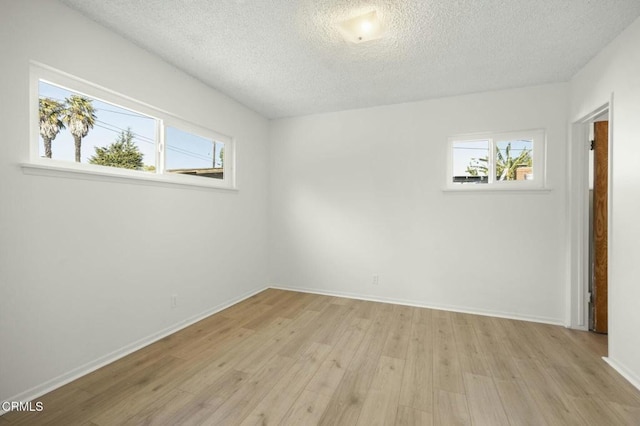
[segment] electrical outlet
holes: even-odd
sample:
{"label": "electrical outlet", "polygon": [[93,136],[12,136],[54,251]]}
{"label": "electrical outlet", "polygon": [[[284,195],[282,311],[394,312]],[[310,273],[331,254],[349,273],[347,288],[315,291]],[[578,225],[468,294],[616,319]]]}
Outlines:
{"label": "electrical outlet", "polygon": [[373,276],[372,283],[374,285],[378,285],[379,283],[379,276],[378,274],[374,274]]}
{"label": "electrical outlet", "polygon": [[176,296],[175,294],[171,296],[171,308],[176,308],[177,306],[177,294]]}

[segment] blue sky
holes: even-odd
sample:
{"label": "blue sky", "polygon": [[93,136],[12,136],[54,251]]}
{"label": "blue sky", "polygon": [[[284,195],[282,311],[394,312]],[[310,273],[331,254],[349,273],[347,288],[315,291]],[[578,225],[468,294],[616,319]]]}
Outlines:
{"label": "blue sky", "polygon": [[[211,140],[171,127],[166,127],[165,142],[167,147],[166,160],[166,169],[185,168],[212,168],[214,146]],[[220,150],[224,145],[223,143],[214,141],[215,145],[216,167],[221,167]]]}
{"label": "blue sky", "polygon": [[[135,136],[134,141],[143,155],[143,164],[156,166],[155,161],[156,119],[146,115],[108,103],[93,99],[93,104],[97,118],[95,125],[82,141],[81,162],[88,163],[89,158],[95,154],[95,147],[105,147],[114,142],[122,131],[130,127]],[[212,168],[214,145],[211,140],[174,128],[166,127],[166,169],[185,168]],[[75,150],[73,138],[67,129],[63,129],[52,142],[52,160],[74,161],[75,155]],[[41,81],[39,85],[39,97],[47,97],[62,102],[75,92]],[[216,154],[216,168],[221,166],[220,152],[224,144],[220,142],[214,142]],[[39,149],[40,155],[44,156],[44,144],[40,136]]]}

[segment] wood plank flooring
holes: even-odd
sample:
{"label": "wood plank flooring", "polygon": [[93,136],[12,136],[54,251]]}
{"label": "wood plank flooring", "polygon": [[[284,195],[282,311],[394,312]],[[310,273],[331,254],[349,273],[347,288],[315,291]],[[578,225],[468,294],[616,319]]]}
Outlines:
{"label": "wood plank flooring", "polygon": [[606,336],[570,330],[556,326],[396,305],[269,289],[42,397],[45,410],[39,413],[8,413],[0,418],[0,424],[21,425],[304,425],[640,425],[640,393],[600,359],[606,354]]}

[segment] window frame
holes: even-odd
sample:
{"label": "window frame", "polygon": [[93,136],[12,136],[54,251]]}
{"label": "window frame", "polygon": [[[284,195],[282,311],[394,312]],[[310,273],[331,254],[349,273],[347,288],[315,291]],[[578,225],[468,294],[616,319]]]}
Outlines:
{"label": "window frame", "polygon": [[[544,190],[548,189],[546,185],[546,133],[544,129],[533,129],[517,131],[472,133],[456,135],[448,138],[447,149],[447,168],[445,191],[511,191]],[[534,178],[530,180],[516,180],[502,181],[496,180],[496,146],[498,142],[510,141],[519,139],[528,140],[533,140],[532,157]],[[454,145],[461,142],[484,141],[488,141],[489,149],[488,159],[489,167],[487,183],[467,184],[453,182]]]}
{"label": "window frame", "polygon": [[[30,65],[30,89],[29,93],[30,111],[29,125],[30,129],[28,162],[22,164],[23,170],[29,174],[118,181],[128,180],[139,181],[133,183],[156,184],[164,186],[181,186],[218,189],[237,190],[235,182],[235,138],[183,119],[174,114],[58,70],[32,61]],[[38,106],[40,81],[61,87],[85,96],[146,115],[156,120],[155,173],[151,172],[45,158],[40,157],[39,113]],[[172,173],[165,173],[165,160],[166,156],[165,131],[166,127],[173,127],[206,138],[224,143],[225,153],[223,179]]]}

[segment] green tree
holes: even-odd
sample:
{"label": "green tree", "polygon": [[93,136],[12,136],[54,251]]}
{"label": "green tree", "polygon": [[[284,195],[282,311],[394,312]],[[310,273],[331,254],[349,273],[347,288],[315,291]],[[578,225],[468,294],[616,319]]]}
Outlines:
{"label": "green tree", "polygon": [[65,127],[62,120],[62,116],[64,109],[64,104],[55,100],[48,98],[39,98],[39,124],[40,134],[44,142],[45,158],[52,158],[52,142],[63,128]]}
{"label": "green tree", "polygon": [[74,139],[75,145],[75,162],[81,162],[81,146],[82,140],[88,133],[90,128],[93,128],[96,119],[95,110],[91,100],[78,95],[73,95],[66,99],[66,107],[63,113],[63,121],[67,126]]}
{"label": "green tree", "polygon": [[[517,169],[521,167],[532,167],[531,149],[524,149],[517,157],[513,158],[511,151],[511,142],[509,142],[503,151],[496,146],[496,180],[500,181],[507,180],[516,180]],[[472,176],[487,176],[489,171],[488,164],[488,156],[481,158],[473,158],[465,171]]]}
{"label": "green tree", "polygon": [[219,156],[220,160],[220,167],[224,167],[224,144],[222,148],[221,148]]}
{"label": "green tree", "polygon": [[496,148],[496,178],[498,181],[509,180],[516,180],[517,169],[521,167],[528,167],[532,166],[531,149],[523,149],[519,156],[513,158],[511,155],[511,142],[509,142],[505,148],[504,152],[497,147]]}
{"label": "green tree", "polygon": [[95,155],[89,158],[89,163],[94,164],[129,169],[141,170],[145,167],[143,161],[143,155],[137,146],[133,141],[134,135],[129,127],[126,131],[122,131],[114,143],[106,147],[95,147]]}

